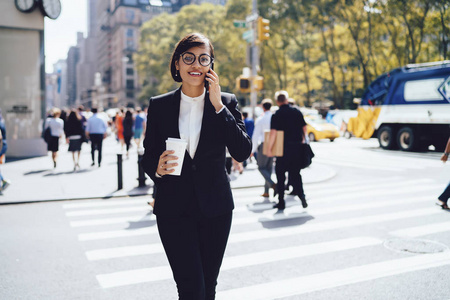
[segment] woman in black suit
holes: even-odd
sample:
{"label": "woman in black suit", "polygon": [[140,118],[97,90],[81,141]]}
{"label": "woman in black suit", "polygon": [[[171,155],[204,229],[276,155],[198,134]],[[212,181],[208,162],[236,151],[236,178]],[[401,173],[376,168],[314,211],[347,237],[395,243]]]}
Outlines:
{"label": "woman in black suit", "polygon": [[[251,152],[251,140],[246,132],[237,103],[236,97],[232,94],[221,92],[218,74],[213,70],[214,50],[209,40],[201,34],[194,33],[186,36],[178,42],[172,55],[170,69],[173,79],[183,84],[177,90],[151,98],[149,102],[146,134],[144,142],[145,152],[142,162],[145,171],[152,179],[156,186],[154,212],[157,217],[158,230],[177,285],[179,299],[214,299],[217,280],[231,226],[232,212],[234,205],[228,177],[225,169],[226,149],[238,161],[243,161],[248,158]],[[177,164],[167,162],[175,159],[174,152],[166,150],[165,141],[169,138],[182,138],[188,142],[180,176],[170,175]]]}

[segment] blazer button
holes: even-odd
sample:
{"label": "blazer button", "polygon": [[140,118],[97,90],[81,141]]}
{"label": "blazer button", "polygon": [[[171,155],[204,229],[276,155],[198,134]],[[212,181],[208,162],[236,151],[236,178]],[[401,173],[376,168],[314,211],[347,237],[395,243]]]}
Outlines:
{"label": "blazer button", "polygon": [[197,170],[196,165],[192,165],[192,171],[196,171]]}

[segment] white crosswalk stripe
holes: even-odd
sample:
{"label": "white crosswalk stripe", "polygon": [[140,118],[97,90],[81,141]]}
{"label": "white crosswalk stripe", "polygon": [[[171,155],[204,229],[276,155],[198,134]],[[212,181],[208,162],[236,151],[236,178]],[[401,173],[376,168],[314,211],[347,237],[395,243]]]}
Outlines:
{"label": "white crosswalk stripe", "polygon": [[[351,284],[443,266],[450,265],[450,252],[402,257],[384,254],[385,259],[371,261],[369,256],[359,265],[327,269],[307,274],[292,274],[282,279],[267,277],[258,282],[230,279],[239,277],[240,272],[260,272],[260,268],[271,266],[279,271],[290,265],[300,263],[304,258],[313,259],[320,256],[333,255],[342,255],[348,252],[357,253],[365,258],[366,252],[386,252],[383,241],[394,236],[400,238],[411,238],[450,232],[450,222],[444,220],[446,213],[433,204],[428,195],[441,187],[432,180],[425,178],[404,180],[397,171],[391,177],[380,178],[367,183],[363,180],[355,182],[332,183],[325,185],[306,185],[305,190],[308,196],[309,208],[303,209],[296,198],[286,196],[288,207],[283,213],[276,213],[271,202],[264,203],[258,195],[263,188],[233,189],[236,207],[226,254],[222,265],[217,294],[217,299],[276,299],[301,295]],[[122,260],[140,259],[144,256],[165,256],[158,234],[155,216],[151,214],[146,198],[129,199],[93,200],[62,205],[69,223],[84,247],[87,260],[100,268],[96,272],[97,281],[102,288],[124,288],[135,284],[156,282],[160,285],[168,284],[173,286],[172,273],[166,260],[145,267],[114,268],[115,264]],[[374,226],[384,233],[375,236],[367,235],[368,229]],[[359,235],[350,234],[352,228],[360,228]],[[221,287],[220,282],[229,278],[226,288]],[[420,221],[436,217],[432,224]],[[404,223],[402,227],[395,227]]]}
{"label": "white crosswalk stripe", "polygon": [[330,288],[399,274],[441,266],[450,265],[450,251],[436,254],[430,254],[393,260],[345,269],[327,272],[279,281],[219,292],[216,299],[235,299],[258,300],[268,300],[307,293]]}
{"label": "white crosswalk stripe", "polygon": [[[350,239],[328,242],[316,244],[279,249],[269,251],[253,253],[245,255],[233,257],[227,257],[224,261],[221,270],[227,270],[278,261],[330,252],[340,251],[374,245],[381,244],[381,241],[373,238],[355,238]],[[106,288],[137,283],[170,279],[171,274],[169,266],[165,268],[160,267],[141,269],[129,271],[117,272],[112,274],[98,275],[97,278],[102,287]],[[159,276],[152,276],[152,274],[158,274]]]}
{"label": "white crosswalk stripe", "polygon": [[438,223],[434,223],[421,226],[419,226],[403,229],[390,232],[391,235],[400,236],[400,237],[404,236],[409,237],[418,237],[431,234],[445,232],[450,231],[450,222],[442,222]]}

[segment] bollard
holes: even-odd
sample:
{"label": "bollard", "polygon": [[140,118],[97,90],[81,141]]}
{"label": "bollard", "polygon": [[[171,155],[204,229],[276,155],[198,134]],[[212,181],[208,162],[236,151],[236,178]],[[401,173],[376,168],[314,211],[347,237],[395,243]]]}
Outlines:
{"label": "bollard", "polygon": [[121,190],[123,188],[122,165],[122,154],[120,153],[121,154],[117,154],[117,163],[118,181],[118,186],[117,190]]}
{"label": "bollard", "polygon": [[143,157],[143,149],[140,148],[138,151],[138,162],[137,160],[138,166],[138,177],[137,179],[139,183],[138,187],[142,187],[146,186],[145,180],[146,182],[146,176],[143,168],[141,164],[141,161]]}

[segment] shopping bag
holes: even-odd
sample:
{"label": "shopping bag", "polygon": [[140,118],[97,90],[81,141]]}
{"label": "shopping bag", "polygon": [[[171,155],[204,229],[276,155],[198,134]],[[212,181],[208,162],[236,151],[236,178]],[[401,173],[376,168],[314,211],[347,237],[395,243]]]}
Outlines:
{"label": "shopping bag", "polygon": [[[274,157],[283,157],[284,147],[283,149],[284,143],[284,132],[282,131],[276,131],[276,135],[275,142],[272,149],[272,153]],[[269,141],[270,131],[265,131],[264,133],[263,154],[267,156],[269,149]]]}

